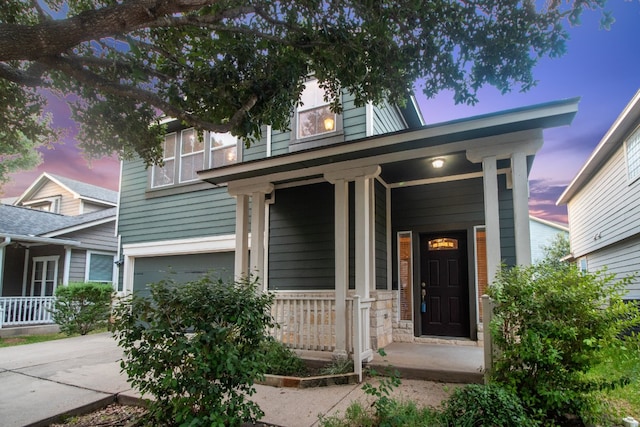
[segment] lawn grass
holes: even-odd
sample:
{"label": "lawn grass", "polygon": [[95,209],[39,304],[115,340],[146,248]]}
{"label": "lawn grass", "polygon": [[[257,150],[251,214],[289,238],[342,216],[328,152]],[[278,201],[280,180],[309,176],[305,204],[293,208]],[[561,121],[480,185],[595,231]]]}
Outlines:
{"label": "lawn grass", "polygon": [[[79,336],[79,334],[70,335],[60,332],[58,333],[43,334],[33,335],[15,336],[11,337],[0,338],[0,348],[44,342],[68,338],[75,336]],[[96,330],[89,332],[89,334],[93,334],[97,333],[106,332],[108,328],[101,328]]]}
{"label": "lawn grass", "polygon": [[30,344],[68,338],[67,334],[61,333],[57,333],[53,334],[32,335],[20,336],[16,336],[12,337],[0,338],[0,348],[21,345]]}
{"label": "lawn grass", "polygon": [[633,416],[636,420],[640,419],[640,337],[636,336],[627,338],[624,351],[619,351],[610,350],[605,353],[605,362],[600,364],[591,370],[589,374],[599,378],[614,379],[623,377],[628,379],[629,383],[623,386],[598,392],[598,396],[606,405],[609,412],[614,416],[619,419],[629,416]]}

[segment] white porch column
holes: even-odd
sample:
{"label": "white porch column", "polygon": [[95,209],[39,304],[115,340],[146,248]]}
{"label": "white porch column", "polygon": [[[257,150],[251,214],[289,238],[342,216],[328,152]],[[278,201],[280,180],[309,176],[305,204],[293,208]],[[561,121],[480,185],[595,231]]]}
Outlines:
{"label": "white porch column", "polygon": [[529,191],[526,154],[522,152],[517,152],[512,155],[511,160],[513,192],[514,225],[515,231],[516,261],[518,265],[531,265],[530,231],[528,207]]}
{"label": "white porch column", "polygon": [[236,194],[236,221],[235,240],[236,238],[234,265],[234,275],[236,279],[248,276],[248,253],[249,249],[248,244],[248,202],[249,196],[246,194]]}
{"label": "white porch column", "polygon": [[[334,184],[335,198],[335,205],[334,209],[335,217],[335,228],[334,232],[335,240],[335,298],[336,332],[336,346],[334,352],[334,358],[347,358],[347,344],[346,340],[347,334],[347,310],[346,305],[347,291],[349,279],[348,275],[349,269],[349,254],[348,247],[349,225],[348,182],[343,179],[337,179]],[[337,327],[342,324],[345,327]]]}
{"label": "white porch column", "polygon": [[496,275],[500,268],[501,260],[500,237],[499,210],[498,185],[497,178],[497,160],[495,156],[482,158],[483,172],[484,196],[484,204],[486,235],[487,267],[487,276],[490,284],[494,280]]}
{"label": "white porch column", "polygon": [[256,276],[259,280],[263,280],[264,276],[265,268],[264,262],[265,258],[264,254],[265,250],[265,193],[261,192],[253,192],[251,199],[252,206],[251,215],[251,233],[250,264],[250,273]]}
{"label": "white porch column", "polygon": [[[265,245],[264,239],[265,233],[265,195],[271,193],[274,188],[273,184],[262,182],[258,183],[234,182],[228,184],[228,193],[236,198],[236,247],[234,267],[235,278],[248,277],[251,272],[262,279],[265,273],[264,259]],[[249,195],[251,195],[252,202],[251,227],[251,254],[249,258],[249,240],[248,205]]]}
{"label": "white porch column", "polygon": [[72,251],[70,247],[66,246],[65,247],[65,256],[63,270],[63,283],[62,281],[63,286],[68,286],[69,282],[69,281],[71,258]]}
{"label": "white porch column", "polygon": [[360,177],[355,180],[355,284],[356,294],[365,299],[370,298],[370,290],[374,282],[374,275],[371,274],[375,267],[374,248],[374,237],[371,231],[373,226],[372,222],[374,221],[371,200],[372,179],[369,177]]}

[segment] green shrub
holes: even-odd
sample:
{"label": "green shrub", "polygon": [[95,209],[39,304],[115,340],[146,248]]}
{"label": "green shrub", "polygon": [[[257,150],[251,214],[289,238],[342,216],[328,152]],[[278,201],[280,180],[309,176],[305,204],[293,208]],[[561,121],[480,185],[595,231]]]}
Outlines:
{"label": "green shrub", "polygon": [[269,310],[274,296],[260,292],[256,282],[250,279],[229,283],[206,276],[198,280],[180,285],[170,279],[151,285],[149,298],[133,296],[116,307],[115,332],[119,345],[125,351],[121,366],[128,375],[129,382],[143,394],[151,394],[154,398],[149,401],[148,422],[153,425],[221,425],[232,426],[255,421],[264,415],[256,403],[249,401],[247,397],[255,393],[254,382],[264,376],[267,366],[261,347],[266,339],[266,330],[273,326]]}
{"label": "green shrub", "polygon": [[307,368],[303,360],[293,351],[280,342],[275,340],[271,336],[261,344],[261,351],[266,355],[267,373],[277,375],[301,376],[307,373]]}
{"label": "green shrub", "polygon": [[448,400],[444,402],[440,425],[461,427],[484,426],[531,426],[536,424],[527,415],[518,397],[513,393],[496,384],[482,385],[473,384],[455,390]]}
{"label": "green shrub", "polygon": [[320,371],[320,375],[337,375],[350,373],[354,372],[354,365],[353,360],[345,357],[339,357],[332,360],[331,363],[323,367]]}
{"label": "green shrub", "polygon": [[113,290],[111,284],[94,283],[88,282],[86,283],[71,283],[67,286],[57,287],[55,294],[56,298],[52,312],[54,322],[58,324],[62,332],[68,335],[77,334],[84,335],[95,329],[106,326],[110,315]]}
{"label": "green shrub", "polygon": [[529,267],[516,267],[502,270],[489,292],[495,303],[495,316],[490,325],[492,336],[498,350],[491,373],[491,378],[517,394],[531,415],[546,422],[562,421],[567,414],[579,416],[585,422],[599,412],[591,392],[622,382],[620,378],[597,380],[584,375],[602,360],[603,349],[622,348],[624,342],[619,338],[620,333],[640,321],[637,308],[632,304],[624,304],[621,298],[628,279],[618,281],[611,275],[603,271],[593,274],[581,272],[574,264],[561,263],[556,260],[547,260]]}

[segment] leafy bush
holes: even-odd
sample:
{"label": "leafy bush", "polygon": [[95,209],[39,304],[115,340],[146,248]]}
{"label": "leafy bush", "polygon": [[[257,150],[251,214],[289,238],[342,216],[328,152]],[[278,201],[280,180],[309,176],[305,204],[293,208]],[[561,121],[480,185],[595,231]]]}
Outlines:
{"label": "leafy bush", "polygon": [[591,392],[620,382],[620,379],[596,380],[584,374],[600,362],[605,348],[620,348],[624,345],[619,334],[640,321],[637,308],[632,304],[624,304],[621,298],[628,279],[618,281],[604,271],[593,274],[581,272],[574,264],[561,263],[553,258],[532,266],[503,269],[489,292],[495,303],[495,316],[490,325],[493,338],[498,350],[490,378],[518,395],[529,412],[538,420],[562,420],[566,414],[576,415],[587,421],[598,411]]}
{"label": "leafy bush", "polygon": [[303,360],[293,351],[280,342],[275,340],[271,336],[261,344],[261,351],[266,355],[267,373],[275,375],[280,375],[301,376],[305,374],[307,370],[307,368]]}
{"label": "leafy bush", "polygon": [[198,280],[184,284],[178,284],[171,280],[165,280],[150,286],[150,297],[133,296],[116,308],[115,332],[119,345],[125,350],[121,368],[128,374],[129,382],[143,394],[151,394],[154,398],[149,401],[148,423],[155,425],[238,425],[244,422],[253,422],[264,415],[256,403],[249,401],[246,397],[255,393],[254,382],[264,376],[267,366],[262,347],[266,339],[266,329],[273,326],[269,310],[274,296],[260,292],[256,282],[250,279],[229,283],[206,276]]}
{"label": "leafy bush", "polygon": [[113,290],[111,284],[94,283],[88,282],[86,283],[71,283],[67,286],[57,287],[55,294],[56,298],[52,312],[54,322],[60,326],[60,330],[68,335],[77,334],[85,335],[95,329],[106,326],[110,315]]}
{"label": "leafy bush", "polygon": [[455,390],[448,400],[444,402],[440,425],[461,427],[482,426],[531,426],[535,424],[527,415],[518,397],[513,393],[496,384],[482,385],[473,384]]}

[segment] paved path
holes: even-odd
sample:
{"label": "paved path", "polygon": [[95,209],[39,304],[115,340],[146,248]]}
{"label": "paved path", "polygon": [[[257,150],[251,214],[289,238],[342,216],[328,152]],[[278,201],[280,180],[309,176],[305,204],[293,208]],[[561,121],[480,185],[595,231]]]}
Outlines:
{"label": "paved path", "polygon": [[[119,363],[123,353],[109,332],[42,343],[3,348],[0,348],[0,423],[3,427],[32,426],[46,426],[61,414],[101,407],[118,398],[140,398],[127,382],[125,375],[121,373]],[[352,401],[357,400],[370,403],[372,399],[362,391],[361,386],[356,384],[306,389],[277,388],[259,385],[253,398],[266,414],[262,421],[281,426],[317,426],[319,415],[330,415],[338,412],[343,413]],[[438,404],[453,387],[449,384],[415,380],[403,380],[402,385],[396,392],[399,397],[413,400],[420,404]]]}

